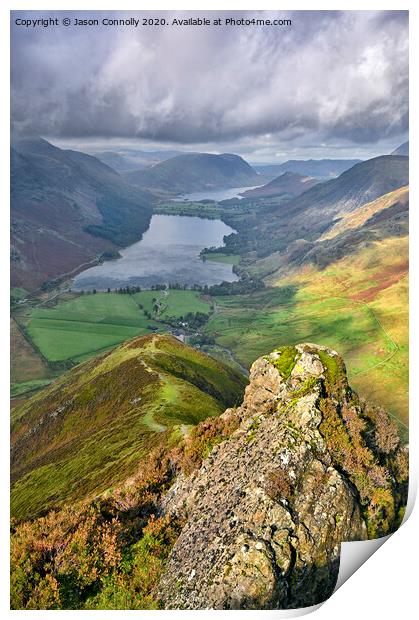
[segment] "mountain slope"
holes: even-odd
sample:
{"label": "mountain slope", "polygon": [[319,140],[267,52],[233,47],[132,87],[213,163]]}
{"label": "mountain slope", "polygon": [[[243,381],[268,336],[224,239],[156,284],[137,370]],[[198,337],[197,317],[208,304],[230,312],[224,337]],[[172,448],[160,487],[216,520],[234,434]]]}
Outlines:
{"label": "mountain slope", "polygon": [[292,172],[286,172],[261,187],[260,187],[245,191],[241,195],[246,198],[250,197],[257,198],[266,196],[283,195],[289,195],[290,198],[298,196],[311,188],[318,183],[315,179]]}
{"label": "mountain slope", "polygon": [[226,238],[226,247],[233,253],[256,252],[258,258],[266,257],[277,251],[283,252],[293,241],[302,240],[313,243],[333,225],[336,220],[378,197],[408,184],[408,158],[401,156],[382,156],[355,165],[335,179],[317,185],[297,197],[285,202],[275,197],[267,197],[259,199],[259,208],[255,209],[248,218],[237,222],[232,219],[226,221],[240,232],[236,235],[231,235]]}
{"label": "mountain slope", "polygon": [[[346,231],[355,229],[366,224],[375,216],[376,221],[379,213],[398,204],[402,208],[408,206],[409,200],[409,188],[406,186],[383,195],[371,202],[365,204],[351,212],[346,214],[323,235],[320,240],[330,239]],[[381,219],[388,214],[381,214]]]}
{"label": "mountain slope", "polygon": [[349,212],[366,203],[393,190],[408,184],[408,161],[405,157],[397,156],[381,156],[357,164],[342,174],[336,179],[318,185],[290,203],[287,207],[296,213],[313,209],[329,214],[340,214]]}
{"label": "mountain slope", "polygon": [[307,176],[314,177],[323,180],[332,178],[338,176],[355,165],[362,161],[358,159],[325,159],[317,160],[311,159],[309,160],[288,160],[282,164],[274,165],[263,165],[255,166],[255,169],[262,174],[278,176],[286,172],[292,172]]}
{"label": "mountain slope", "polygon": [[379,241],[389,238],[405,238],[408,234],[409,198],[409,191],[407,186],[393,191],[361,206],[337,219],[330,228],[317,239],[311,242],[299,240],[288,246],[285,253],[272,255],[266,259],[254,264],[259,274],[272,275],[272,268],[276,261],[275,277],[289,274],[293,270],[307,264],[315,265],[318,269],[323,269],[339,260],[361,252],[375,241]]}
{"label": "mountain slope", "polygon": [[133,184],[152,190],[163,190],[175,193],[184,193],[203,190],[219,189],[260,184],[264,180],[241,157],[231,154],[213,155],[215,154],[192,153],[177,156],[140,171],[126,174],[127,180]]}
{"label": "mountain slope", "polygon": [[157,445],[176,444],[182,436],[183,426],[194,424],[209,416],[218,414],[241,398],[245,378],[227,366],[182,344],[173,337],[150,335],[132,340],[104,355],[80,365],[64,375],[13,412],[12,435],[12,514],[20,519],[30,517],[67,502],[93,496],[124,480],[134,473],[141,458]]}
{"label": "mountain slope", "polygon": [[48,280],[75,269],[81,264],[89,262],[102,252],[137,240],[148,227],[151,215],[151,195],[131,187],[113,170],[92,156],[74,151],[64,151],[43,140],[21,140],[13,144],[11,155],[11,209],[12,231],[12,284],[31,290]]}
{"label": "mountain slope", "polygon": [[402,144],[391,153],[391,155],[398,155],[405,156],[409,156],[409,141],[406,141],[406,142]]}
{"label": "mountain slope", "polygon": [[125,172],[135,170],[139,170],[184,153],[180,151],[173,150],[153,151],[149,152],[136,149],[127,148],[116,151],[109,151],[89,152],[94,156],[119,172]]}

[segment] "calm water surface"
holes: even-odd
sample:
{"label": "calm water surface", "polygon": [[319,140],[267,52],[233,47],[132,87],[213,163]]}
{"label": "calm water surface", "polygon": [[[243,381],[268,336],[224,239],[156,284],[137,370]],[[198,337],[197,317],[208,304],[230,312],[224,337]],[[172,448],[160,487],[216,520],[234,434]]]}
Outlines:
{"label": "calm water surface", "polygon": [[211,220],[193,217],[166,215],[153,215],[149,228],[144,234],[142,240],[120,251],[122,258],[88,269],[75,277],[74,290],[104,290],[128,285],[148,288],[152,285],[172,283],[210,285],[226,281],[234,281],[238,279],[232,270],[232,265],[200,260],[199,253],[205,247],[218,246],[223,245],[223,237],[236,231],[219,220]]}
{"label": "calm water surface", "polygon": [[222,190],[206,191],[196,192],[185,194],[171,200],[176,202],[193,201],[198,201],[208,199],[210,199],[218,202],[219,201],[235,198],[242,198],[241,193],[259,186],[254,186],[250,187],[239,187]]}

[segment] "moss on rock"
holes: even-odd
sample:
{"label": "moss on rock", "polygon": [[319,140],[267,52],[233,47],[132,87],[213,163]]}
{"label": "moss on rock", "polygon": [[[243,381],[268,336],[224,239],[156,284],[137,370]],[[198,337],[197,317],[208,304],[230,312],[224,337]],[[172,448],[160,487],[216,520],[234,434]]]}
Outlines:
{"label": "moss on rock", "polygon": [[275,350],[271,355],[266,357],[267,360],[274,365],[281,375],[285,380],[289,378],[294,367],[296,362],[296,358],[298,351],[294,346],[285,346]]}

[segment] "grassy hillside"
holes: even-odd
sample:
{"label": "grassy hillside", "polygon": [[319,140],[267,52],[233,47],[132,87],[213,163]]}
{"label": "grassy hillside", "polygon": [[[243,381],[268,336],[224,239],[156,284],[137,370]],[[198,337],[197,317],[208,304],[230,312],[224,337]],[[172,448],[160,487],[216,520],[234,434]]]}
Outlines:
{"label": "grassy hillside", "polygon": [[30,345],[21,331],[16,321],[12,318],[10,322],[10,329],[11,345],[13,354],[11,358],[11,379],[12,383],[16,383],[38,379],[45,379],[48,375],[48,368],[36,352]]}
{"label": "grassy hillside", "polygon": [[124,480],[135,473],[142,458],[158,445],[176,444],[182,436],[182,429],[209,416],[215,416],[241,399],[245,381],[243,376],[219,362],[182,344],[173,337],[150,335],[129,341],[108,353],[82,364],[64,375],[14,411],[12,423],[12,484],[11,505],[12,515],[19,519],[27,518],[46,511],[65,502],[91,497]]}
{"label": "grassy hillside", "polygon": [[[361,394],[389,410],[404,427],[408,423],[408,220],[409,200],[408,187],[404,185],[371,201],[365,201],[365,182],[372,192],[391,183],[400,183],[407,173],[407,157],[384,157],[359,164],[334,181],[315,187],[290,203],[271,220],[259,223],[275,245],[284,243],[278,252],[268,252],[266,258],[259,259],[252,253],[243,258],[240,265],[257,278],[263,277],[269,289],[249,295],[217,298],[214,312],[206,328],[206,335],[215,337],[216,343],[231,350],[237,360],[247,366],[257,357],[277,343],[285,345],[300,341],[323,342],[345,355],[351,382]],[[351,205],[356,187],[358,207],[325,215],[315,201],[316,196],[333,196],[343,204]],[[249,242],[259,245],[266,240],[257,225],[244,233]],[[351,178],[353,183],[348,194],[345,188]],[[302,211],[292,213],[293,205]],[[318,221],[311,227],[315,213]],[[236,239],[239,247],[241,233]]]}
{"label": "grassy hillside", "polygon": [[409,200],[409,187],[405,186],[388,193],[369,203],[365,204],[351,212],[343,215],[328,231],[321,236],[320,240],[331,239],[344,232],[362,226],[375,215],[386,209],[390,208],[397,204],[406,204]]}
{"label": "grassy hillside", "polygon": [[344,355],[351,383],[362,395],[387,408],[403,425],[407,424],[408,388],[408,332],[407,261],[408,237],[404,236],[377,241],[355,254],[336,261],[323,270],[309,264],[295,271],[288,278],[272,275],[267,282],[273,287],[251,295],[216,298],[216,311],[206,327],[206,333],[215,337],[217,343],[229,349],[241,363],[248,366],[254,359],[277,344],[286,345],[299,341],[320,342],[335,349]]}

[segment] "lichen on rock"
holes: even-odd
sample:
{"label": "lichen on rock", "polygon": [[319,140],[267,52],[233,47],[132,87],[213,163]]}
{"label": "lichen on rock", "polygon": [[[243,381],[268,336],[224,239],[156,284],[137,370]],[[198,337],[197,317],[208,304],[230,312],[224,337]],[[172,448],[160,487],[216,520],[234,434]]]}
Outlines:
{"label": "lichen on rock", "polygon": [[157,590],[165,608],[204,609],[275,609],[308,606],[324,601],[332,592],[337,578],[341,542],[383,536],[397,528],[406,502],[407,484],[407,451],[401,444],[396,427],[385,412],[362,401],[349,387],[343,359],[329,348],[307,343],[277,350],[253,363],[242,406],[226,412],[223,418],[234,419],[231,435],[216,445],[198,469],[180,478],[161,501],[162,513],[180,516],[185,522]]}

